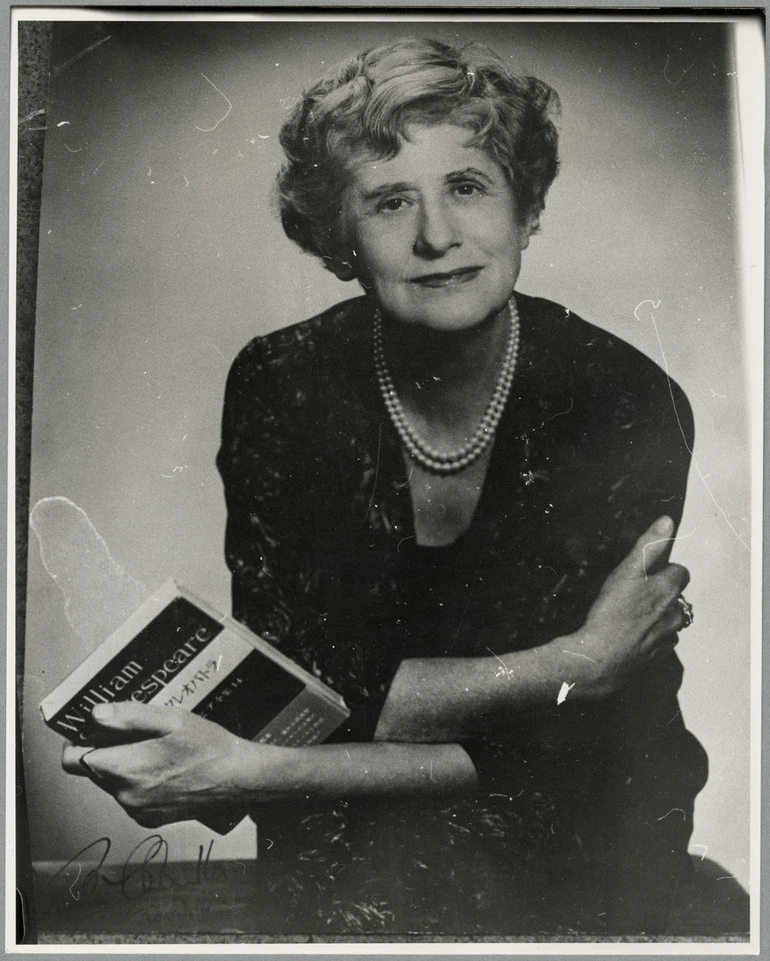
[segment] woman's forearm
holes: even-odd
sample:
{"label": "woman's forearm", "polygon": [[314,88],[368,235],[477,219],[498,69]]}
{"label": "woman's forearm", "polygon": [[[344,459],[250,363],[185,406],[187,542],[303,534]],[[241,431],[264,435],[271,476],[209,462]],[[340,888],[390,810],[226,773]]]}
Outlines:
{"label": "woman's forearm", "polygon": [[406,797],[469,792],[477,783],[475,767],[462,747],[452,744],[345,743],[299,748],[260,744],[238,737],[217,724],[184,710],[126,701],[97,705],[91,714],[96,725],[120,743],[98,748],[66,745],[61,763],[69,773],[91,777],[100,787],[110,792],[129,815],[147,828],[208,815],[215,810],[275,803],[290,804],[307,799],[373,797]]}
{"label": "woman's forearm", "polygon": [[264,802],[269,795],[275,800],[306,798],[398,797],[419,796],[435,793],[461,793],[473,789],[477,782],[475,768],[465,751],[456,744],[414,744],[354,743],[323,745],[304,748],[268,748],[243,741],[232,775],[236,794],[244,802]]}
{"label": "woman's forearm", "polygon": [[377,741],[441,742],[463,740],[510,720],[521,711],[556,702],[562,683],[574,684],[580,667],[572,661],[581,654],[569,652],[569,639],[559,639],[541,647],[495,656],[476,658],[437,658],[404,660],[397,671],[380,717],[375,737]]}
{"label": "woman's forearm", "polygon": [[599,699],[622,689],[640,671],[649,667],[655,657],[672,649],[678,631],[689,623],[686,605],[679,600],[690,576],[684,567],[666,562],[674,527],[669,517],[660,518],[641,536],[625,559],[609,574],[581,629],[537,647],[496,656],[462,659],[407,659],[400,664],[382,711],[375,736],[377,741],[440,742],[460,741],[500,727],[525,711],[551,705],[556,708],[562,698]]}

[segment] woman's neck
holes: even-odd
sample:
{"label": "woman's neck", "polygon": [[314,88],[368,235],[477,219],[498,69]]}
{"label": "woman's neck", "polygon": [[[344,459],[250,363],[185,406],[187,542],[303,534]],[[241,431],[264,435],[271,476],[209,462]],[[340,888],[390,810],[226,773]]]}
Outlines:
{"label": "woman's neck", "polygon": [[506,307],[481,323],[471,328],[454,331],[439,331],[421,326],[387,322],[384,326],[384,350],[395,386],[407,414],[426,425],[463,433],[478,423],[496,386],[505,352],[509,328],[509,314]]}
{"label": "woman's neck", "polygon": [[436,378],[448,385],[460,385],[470,382],[476,387],[489,372],[495,382],[508,332],[508,310],[505,308],[483,322],[470,328],[453,331],[440,331],[419,325],[385,321],[384,327],[384,343],[389,366],[395,379],[409,381]]}

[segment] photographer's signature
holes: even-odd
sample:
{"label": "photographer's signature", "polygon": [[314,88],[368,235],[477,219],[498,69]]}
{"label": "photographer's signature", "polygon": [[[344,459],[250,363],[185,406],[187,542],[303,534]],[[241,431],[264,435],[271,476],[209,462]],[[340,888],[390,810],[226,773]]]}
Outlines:
{"label": "photographer's signature", "polygon": [[113,846],[110,837],[101,837],[82,848],[50,878],[47,887],[50,896],[64,884],[68,889],[70,897],[76,902],[84,902],[94,897],[102,886],[117,888],[121,896],[132,901],[152,893],[198,887],[207,881],[226,878],[225,866],[211,861],[214,839],[210,840],[207,845],[199,845],[198,856],[190,877],[191,869],[180,872],[179,865],[169,865],[169,844],[161,834],[155,833],[144,838],[131,850],[122,865],[105,864]]}

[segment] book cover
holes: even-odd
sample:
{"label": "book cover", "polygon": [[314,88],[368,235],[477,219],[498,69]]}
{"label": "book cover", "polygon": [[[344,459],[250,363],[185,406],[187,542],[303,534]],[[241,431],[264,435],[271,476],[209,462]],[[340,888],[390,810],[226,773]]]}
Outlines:
{"label": "book cover", "polygon": [[[322,741],[350,716],[342,697],[261,638],[230,617],[220,614],[170,579],[153,594],[40,704],[45,723],[75,745],[99,745],[99,730],[90,717],[95,704],[127,700],[186,709],[223,726],[237,736],[279,746],[308,746]],[[206,822],[217,830],[231,827],[238,819],[227,818],[224,825]]]}

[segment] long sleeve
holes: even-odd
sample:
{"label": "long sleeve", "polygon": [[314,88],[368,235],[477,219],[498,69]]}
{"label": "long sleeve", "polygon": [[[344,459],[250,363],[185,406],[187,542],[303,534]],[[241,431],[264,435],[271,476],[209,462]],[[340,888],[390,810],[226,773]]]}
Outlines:
{"label": "long sleeve", "polygon": [[376,478],[379,441],[379,410],[371,411],[345,378],[348,370],[356,371],[360,352],[344,321],[358,321],[353,308],[344,306],[341,310],[250,342],[233,364],[226,385],[221,447],[216,461],[223,480],[228,514],[225,543],[226,560],[232,574],[233,615],[344,696],[352,713],[348,725],[337,731],[336,740],[371,740],[389,687],[403,654],[383,614],[392,608],[381,587],[387,575],[380,548],[382,531],[373,533],[368,510],[375,500],[370,489]]}
{"label": "long sleeve", "polygon": [[298,602],[302,595],[295,577],[288,576],[279,500],[286,478],[291,476],[294,451],[282,436],[274,408],[278,400],[266,360],[263,342],[255,339],[239,356],[231,368],[226,388],[220,450],[216,462],[223,480],[227,509],[225,557],[232,574],[233,616],[269,641],[282,646],[302,619]]}

